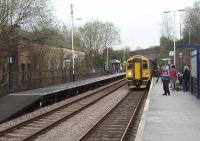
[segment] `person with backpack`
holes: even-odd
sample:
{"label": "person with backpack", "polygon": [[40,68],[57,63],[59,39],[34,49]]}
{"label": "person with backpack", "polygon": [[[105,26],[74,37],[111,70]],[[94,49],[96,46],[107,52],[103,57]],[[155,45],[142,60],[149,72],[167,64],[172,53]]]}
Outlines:
{"label": "person with backpack", "polygon": [[162,74],[163,87],[164,93],[163,95],[168,95],[169,96],[170,95],[169,86],[170,79],[169,74],[169,66],[166,64],[164,67]]}

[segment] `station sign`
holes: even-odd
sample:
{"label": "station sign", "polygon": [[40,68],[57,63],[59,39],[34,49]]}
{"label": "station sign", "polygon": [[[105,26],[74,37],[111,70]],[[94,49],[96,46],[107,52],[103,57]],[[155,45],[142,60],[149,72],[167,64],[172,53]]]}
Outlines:
{"label": "station sign", "polygon": [[66,58],[68,57],[64,58],[65,62],[71,62],[71,58]]}
{"label": "station sign", "polygon": [[169,56],[174,56],[174,51],[169,51]]}
{"label": "station sign", "polygon": [[75,53],[74,55],[74,59],[77,59],[78,58],[78,54]]}
{"label": "station sign", "polygon": [[183,53],[181,51],[179,54],[179,57],[183,57]]}
{"label": "station sign", "polygon": [[197,50],[191,52],[191,56],[196,56],[197,54]]}
{"label": "station sign", "polygon": [[197,50],[193,51],[191,53],[191,58],[190,63],[191,61],[191,76],[195,78],[197,78],[197,68],[198,70],[197,66],[198,68],[197,59]]}

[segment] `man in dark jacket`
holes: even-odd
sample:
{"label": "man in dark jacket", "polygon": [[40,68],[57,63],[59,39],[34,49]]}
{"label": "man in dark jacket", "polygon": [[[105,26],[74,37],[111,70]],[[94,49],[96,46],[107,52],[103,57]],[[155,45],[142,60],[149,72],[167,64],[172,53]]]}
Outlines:
{"label": "man in dark jacket", "polygon": [[157,78],[156,82],[158,82],[160,77],[161,77],[162,71],[163,71],[161,65],[158,65],[157,70]]}
{"label": "man in dark jacket", "polygon": [[188,66],[184,66],[183,80],[183,91],[188,91],[189,89],[190,73],[190,71]]}

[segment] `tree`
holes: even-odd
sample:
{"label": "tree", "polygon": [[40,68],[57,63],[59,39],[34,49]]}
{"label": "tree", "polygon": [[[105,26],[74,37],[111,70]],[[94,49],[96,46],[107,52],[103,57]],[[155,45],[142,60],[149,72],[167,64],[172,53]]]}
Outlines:
{"label": "tree", "polygon": [[19,1],[13,0],[1,0],[0,3],[0,8],[1,6],[0,13],[0,29],[2,30],[8,27],[14,27],[21,26],[35,22],[44,18],[45,14],[46,16],[48,11],[49,13],[49,9],[47,8],[48,0],[17,0]]}
{"label": "tree", "polygon": [[167,37],[165,38],[172,39],[173,37],[173,30],[172,25],[173,25],[172,21],[172,17],[167,14],[164,14],[162,19],[161,28],[161,33],[162,37]]}
{"label": "tree", "polygon": [[[48,4],[48,0],[2,0],[0,2],[0,42],[4,45],[8,47],[13,46],[8,43],[12,43],[16,41],[19,37],[18,35],[19,29],[24,28],[32,24],[36,23],[41,20],[47,17],[48,13],[49,13]],[[14,47],[15,45],[15,44],[13,45]]]}
{"label": "tree", "polygon": [[[81,46],[82,50],[86,52],[86,65],[91,66],[89,67],[99,66],[103,66],[104,62],[104,60],[102,54],[104,50],[108,47],[111,48],[111,46],[116,44],[120,43],[120,37],[118,29],[112,24],[114,23],[106,22],[105,23],[97,20],[86,23],[84,26],[83,26],[78,29],[79,40],[78,40]],[[93,58],[96,58],[94,63]]]}
{"label": "tree", "polygon": [[122,62],[126,61],[129,57],[130,49],[129,47],[125,47],[124,49],[119,49],[113,50],[113,52],[110,52],[114,54],[109,54],[111,55],[111,59],[116,59]]}
{"label": "tree", "polygon": [[32,34],[34,38],[33,38],[32,42],[38,43],[39,44],[43,44],[53,47],[64,47],[62,46],[66,45],[65,33],[64,32],[60,30],[60,28],[52,23],[46,22],[42,22],[44,23],[41,23],[34,27],[33,31],[32,29]]}
{"label": "tree", "polygon": [[82,27],[79,28],[79,29],[81,44],[85,52],[92,52],[96,54],[101,53],[102,53],[105,48],[107,47],[111,47],[111,46],[120,42],[120,37],[118,29],[111,23],[109,22],[105,22],[105,23],[95,20],[97,21],[92,21],[87,23]]}
{"label": "tree", "polygon": [[[122,63],[128,59],[129,58],[130,48],[131,47],[126,47],[123,49],[119,49],[113,50],[112,48],[108,48],[108,56],[108,60],[115,59],[119,60]],[[105,50],[104,48],[103,54],[97,55],[95,58],[95,64],[97,67],[101,67],[105,64],[103,63],[106,62],[107,54],[107,47]]]}
{"label": "tree", "polygon": [[172,20],[172,16],[170,14],[166,13],[165,12],[162,19],[161,28],[161,34],[160,43],[160,47],[159,62],[162,63],[163,63],[162,59],[169,58],[169,51],[172,50],[173,50],[173,39],[174,35],[173,26],[174,26]]}
{"label": "tree", "polygon": [[199,36],[200,30],[200,10],[199,12],[200,6],[200,1],[195,1],[193,7],[189,8],[187,8],[184,20],[184,24],[185,24],[183,31],[183,41],[184,43],[188,43],[189,41],[189,28],[190,30],[190,37],[191,43],[200,43],[200,34]]}
{"label": "tree", "polygon": [[173,41],[165,37],[161,37],[160,40],[160,62],[162,62],[162,59],[170,57],[169,56],[169,51],[173,49]]}

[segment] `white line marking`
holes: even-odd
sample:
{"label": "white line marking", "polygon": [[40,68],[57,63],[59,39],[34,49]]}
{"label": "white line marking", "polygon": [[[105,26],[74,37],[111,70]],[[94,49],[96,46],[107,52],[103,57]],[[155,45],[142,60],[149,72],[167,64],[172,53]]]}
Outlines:
{"label": "white line marking", "polygon": [[144,132],[145,122],[146,112],[148,111],[150,100],[150,95],[151,97],[152,88],[154,79],[152,76],[152,79],[149,91],[148,96],[146,100],[145,106],[143,112],[139,126],[137,132],[136,136],[135,141],[142,141],[142,137]]}

